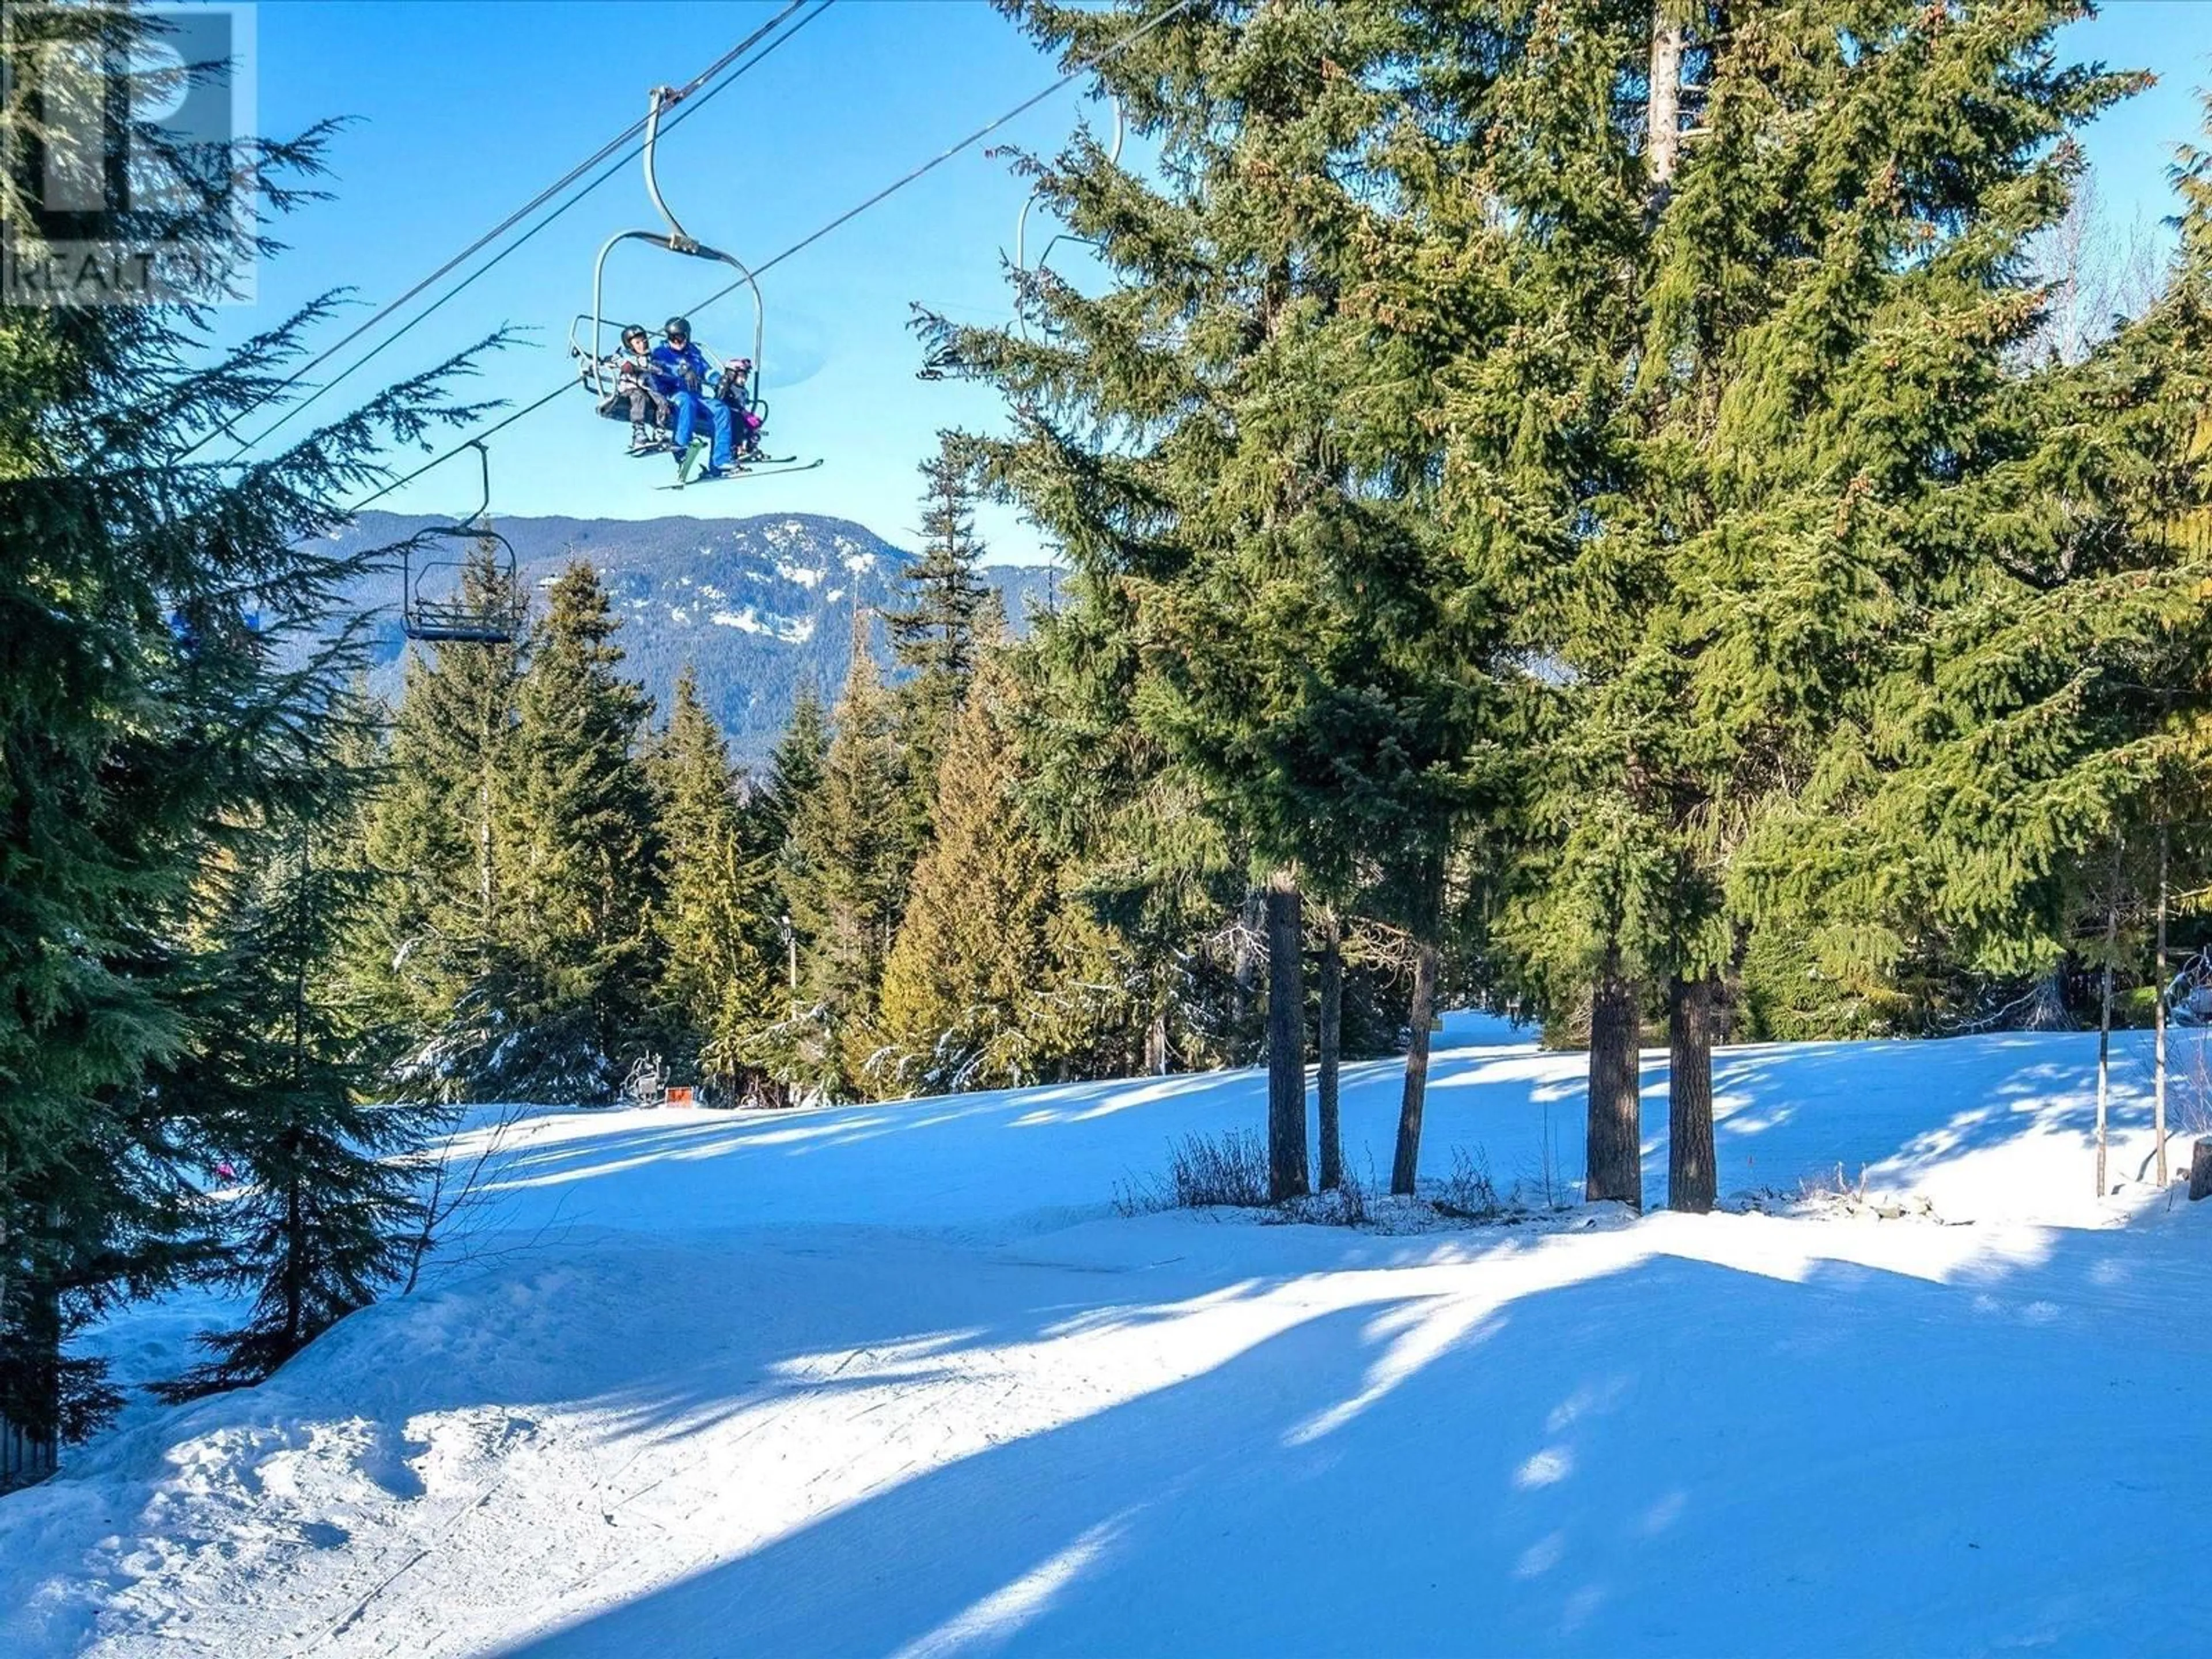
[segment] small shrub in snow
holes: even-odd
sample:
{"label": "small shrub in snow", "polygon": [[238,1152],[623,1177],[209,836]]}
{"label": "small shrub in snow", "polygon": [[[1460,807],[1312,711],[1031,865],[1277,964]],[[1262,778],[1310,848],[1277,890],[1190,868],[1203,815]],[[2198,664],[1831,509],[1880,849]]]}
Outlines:
{"label": "small shrub in snow", "polygon": [[1839,1200],[1855,1202],[1863,1201],[1865,1195],[1865,1181],[1863,1166],[1856,1180],[1846,1177],[1842,1164],[1838,1162],[1832,1173],[1806,1176],[1801,1179],[1799,1199],[1808,1202]]}
{"label": "small shrub in snow", "polygon": [[1133,1175],[1115,1182],[1112,1204],[1116,1213],[1125,1218],[1156,1212],[1172,1207],[1171,1197],[1158,1177],[1139,1177]]}
{"label": "small shrub in snow", "polygon": [[1165,1177],[1133,1177],[1117,1183],[1114,1202],[1118,1212],[1126,1217],[1175,1208],[1260,1207],[1269,1203],[1268,1162],[1265,1141],[1257,1131],[1233,1129],[1217,1136],[1193,1133],[1170,1143],[1169,1171]]}
{"label": "small shrub in snow", "polygon": [[1285,1221],[1312,1224],[1364,1227],[1372,1220],[1370,1200],[1375,1187],[1371,1166],[1364,1182],[1348,1163],[1343,1169],[1338,1187],[1321,1193],[1293,1198],[1282,1206],[1281,1214]]}
{"label": "small shrub in snow", "polygon": [[1170,1179],[1174,1204],[1178,1207],[1256,1206],[1269,1202],[1268,1159],[1265,1141],[1257,1131],[1233,1129],[1217,1136],[1188,1134],[1171,1146]]}
{"label": "small shrub in snow", "polygon": [[1355,1227],[1365,1224],[1370,1218],[1369,1197],[1374,1185],[1371,1167],[1364,1182],[1348,1163],[1341,1170],[1340,1186],[1334,1191],[1337,1204],[1339,1224]]}
{"label": "small shrub in snow", "polygon": [[[1514,1185],[1511,1200],[1517,1207],[1553,1212],[1570,1207],[1574,1200],[1566,1182],[1548,1105],[1544,1109],[1538,1159],[1533,1165],[1522,1164]],[[1522,1197],[1524,1188],[1529,1196],[1526,1200]]]}
{"label": "small shrub in snow", "polygon": [[1484,1151],[1479,1146],[1473,1151],[1456,1146],[1452,1149],[1452,1173],[1443,1182],[1442,1190],[1435,1202],[1437,1209],[1446,1214],[1466,1219],[1486,1220],[1494,1219],[1503,1210]]}

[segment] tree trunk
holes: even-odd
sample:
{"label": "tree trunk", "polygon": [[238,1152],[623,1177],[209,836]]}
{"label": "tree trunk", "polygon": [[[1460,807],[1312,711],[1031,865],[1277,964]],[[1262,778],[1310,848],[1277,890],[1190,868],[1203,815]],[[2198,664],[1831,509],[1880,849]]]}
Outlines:
{"label": "tree trunk", "polygon": [[1647,118],[1647,158],[1655,202],[1662,198],[1677,166],[1680,144],[1680,110],[1681,61],[1684,50],[1684,29],[1680,22],[1668,18],[1667,0],[1662,0],[1654,20],[1650,62],[1650,84]]}
{"label": "tree trunk", "polygon": [[2155,1177],[2160,1188],[2164,1188],[2170,1181],[2166,1132],[2167,1046],[2166,997],[2168,975],[2167,945],[2169,833],[2162,822],[2159,832],[2159,855],[2156,917],[2154,1026],[2154,1120]]}
{"label": "tree trunk", "polygon": [[1418,946],[1410,1018],[1411,1041],[1407,1055],[1392,1181],[1392,1193],[1410,1197],[1415,1193],[1438,963],[1436,945],[1424,939]]}
{"label": "tree trunk", "polygon": [[1279,869],[1268,878],[1265,903],[1268,950],[1268,1130],[1271,1199],[1278,1202],[1308,1192],[1304,1087],[1301,902],[1294,874]]}
{"label": "tree trunk", "polygon": [[2095,1127],[2095,1191],[2100,1200],[2107,1192],[2107,1131],[2109,1083],[2109,1057],[2114,968],[2122,848],[2115,840],[2107,895],[2105,955],[2100,978],[2100,1015]]}
{"label": "tree trunk", "polygon": [[[1232,1053],[1237,1056],[1236,1064],[1246,1063],[1251,1004],[1256,975],[1258,953],[1250,949],[1247,937],[1253,921],[1250,896],[1240,908],[1236,962],[1232,979],[1231,1009]],[[1264,894],[1261,901],[1264,915]]]}
{"label": "tree trunk", "polygon": [[1319,1127],[1319,1186],[1323,1192],[1336,1189],[1343,1182],[1340,1104],[1342,961],[1340,927],[1337,914],[1332,909],[1323,912],[1321,931],[1317,1091]]}
{"label": "tree trunk", "polygon": [[58,1423],[63,1402],[59,1363],[62,1322],[58,1292],[27,1285],[14,1303],[15,1323],[0,1330],[0,1382],[29,1414],[29,1421],[15,1421],[0,1413],[0,1493],[43,1480],[55,1473],[58,1465]]}
{"label": "tree trunk", "polygon": [[1639,1051],[1640,1024],[1638,986],[1620,975],[1618,949],[1610,951],[1594,984],[1589,1054],[1585,1199],[1621,1200],[1642,1210]]}
{"label": "tree trunk", "polygon": [[1146,1030],[1145,1050],[1145,1070],[1149,1076],[1167,1076],[1170,1068],[1168,1023],[1165,1009],[1158,1009],[1153,1012]]}
{"label": "tree trunk", "polygon": [[[55,1471],[57,1439],[50,1431],[13,1421],[0,1413],[0,1494],[46,1478]],[[34,1394],[47,1395],[49,1391],[36,1385],[44,1380],[29,1358],[36,1344],[30,1331],[0,1324],[0,1366],[9,1375],[0,1375],[9,1392],[27,1400]],[[0,1152],[0,1268],[8,1261],[8,1206],[5,1155]],[[0,1322],[4,1322],[10,1304],[5,1273],[0,1273]],[[58,1399],[47,1398],[48,1417],[58,1414]]]}
{"label": "tree trunk", "polygon": [[477,796],[477,895],[479,902],[479,927],[481,939],[487,948],[492,934],[494,908],[494,878],[491,833],[490,778],[488,771],[480,772]]}
{"label": "tree trunk", "polygon": [[1719,987],[1717,979],[1702,975],[1691,980],[1676,975],[1669,981],[1670,1068],[1669,1086],[1669,1209],[1699,1214],[1712,1209],[1717,1194],[1712,1106],[1711,1048]]}

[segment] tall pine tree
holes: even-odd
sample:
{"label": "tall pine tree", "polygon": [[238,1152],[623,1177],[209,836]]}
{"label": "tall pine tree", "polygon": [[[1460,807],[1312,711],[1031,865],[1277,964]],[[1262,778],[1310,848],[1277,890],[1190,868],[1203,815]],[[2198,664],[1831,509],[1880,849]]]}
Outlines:
{"label": "tall pine tree", "polygon": [[725,739],[698,697],[689,668],[678,679],[668,726],[649,757],[665,866],[664,895],[653,915],[658,960],[655,998],[672,1040],[692,1051],[684,1057],[711,1079],[720,1098],[761,1101],[764,1080],[743,1058],[744,1038],[775,1018],[783,999],[772,846],[756,836],[758,822],[742,810]]}
{"label": "tall pine tree", "polygon": [[[205,861],[305,782],[327,677],[300,669],[330,631],[336,594],[370,574],[370,559],[331,557],[325,534],[340,521],[339,503],[378,477],[374,459],[387,443],[417,443],[436,422],[472,415],[444,398],[451,363],[371,398],[356,412],[241,470],[194,460],[193,447],[271,397],[327,305],[281,321],[234,355],[215,336],[208,309],[266,228],[224,193],[145,191],[117,234],[179,253],[164,266],[189,303],[6,308],[0,321],[0,1416],[41,1443],[84,1429],[108,1404],[95,1362],[66,1353],[67,1335],[118,1296],[154,1289],[203,1255],[208,1215],[190,1169],[197,1133],[149,1083],[149,1068],[179,1060],[190,1040],[190,898]],[[18,155],[39,136],[41,66],[59,61],[143,64],[145,20],[129,7],[67,8],[12,12],[0,52],[0,143]],[[257,177],[263,205],[282,210],[324,164],[315,137],[295,144],[243,138],[181,160],[201,178]],[[12,167],[0,176],[0,207],[20,259],[36,260],[37,213]]]}
{"label": "tall pine tree", "polygon": [[789,724],[774,751],[764,787],[746,805],[748,838],[765,850],[769,864],[771,917],[778,937],[775,998],[756,1023],[738,1036],[737,1054],[783,1098],[836,1092],[839,1072],[825,1018],[804,999],[798,917],[805,915],[817,884],[812,853],[797,832],[815,811],[811,804],[821,787],[830,734],[827,715],[812,685],[801,689]]}
{"label": "tall pine tree", "polygon": [[[526,654],[521,643],[429,644],[410,656],[390,739],[388,768],[368,812],[368,855],[386,877],[363,931],[363,977],[380,981],[416,1036],[392,1081],[400,1089],[432,1097],[466,1100],[500,1091],[502,1047],[514,1034],[510,1010],[517,988],[519,939],[529,919],[517,908],[516,821],[521,783],[517,728]],[[474,608],[526,616],[526,595],[484,545],[470,549],[460,577],[462,602]]]}
{"label": "tall pine tree", "polygon": [[652,705],[640,686],[620,673],[624,654],[612,639],[619,627],[593,567],[579,560],[551,585],[520,692],[514,769],[515,1036],[499,1067],[506,1086],[535,1098],[606,1099],[646,1046],[653,962],[651,917],[657,898],[657,839],[652,791],[637,750]]}
{"label": "tall pine tree", "polygon": [[1483,607],[1443,604],[1431,521],[1416,495],[1427,446],[1409,447],[1403,404],[1379,414],[1374,318],[1354,297],[1370,276],[1363,252],[1389,191],[1377,147],[1400,106],[1393,70],[1413,42],[1397,9],[1306,3],[1218,4],[1169,15],[1139,36],[1133,8],[1102,11],[1040,3],[1011,6],[1041,42],[1086,62],[1162,155],[1158,185],[1118,167],[1087,137],[1037,174],[1039,190],[1073,229],[1096,243],[1111,288],[1095,299],[1045,271],[1023,272],[1019,301],[1032,328],[993,331],[926,323],[933,348],[1004,390],[1014,415],[1014,435],[980,447],[991,477],[1060,542],[1102,627],[1128,631],[1127,714],[1247,852],[1268,915],[1271,1184],[1279,1197],[1305,1190],[1302,884],[1342,894],[1360,858],[1380,859],[1409,896],[1409,917],[1427,915],[1418,872],[1436,866],[1467,749],[1469,691],[1453,664],[1485,659],[1442,643]]}
{"label": "tall pine tree", "polygon": [[800,951],[802,1015],[819,1030],[817,1087],[847,1098],[870,1090],[869,1066],[877,1051],[876,1016],[883,968],[902,909],[914,838],[895,701],[882,682],[870,645],[871,617],[864,611],[856,617],[850,667],[832,718],[834,732],[822,759],[820,781],[793,803],[785,885]]}
{"label": "tall pine tree", "polygon": [[994,597],[977,571],[984,550],[975,533],[969,463],[954,434],[940,434],[939,453],[920,466],[926,483],[921,556],[900,572],[907,603],[884,615],[895,662],[904,676],[898,687],[906,767],[921,839],[926,839],[939,765],[951,724],[977,663],[979,623],[986,627]]}
{"label": "tall pine tree", "polygon": [[438,1126],[440,1109],[423,1101],[380,1103],[372,1097],[388,1048],[380,1011],[345,970],[348,949],[375,896],[356,803],[369,778],[353,763],[360,747],[331,740],[325,746],[322,787],[261,822],[242,855],[224,860],[204,877],[198,908],[210,919],[205,990],[197,1003],[185,1060],[166,1085],[241,1188],[222,1209],[225,1279],[255,1292],[251,1316],[239,1330],[202,1337],[212,1357],[167,1390],[183,1395],[259,1381],[342,1316],[368,1304],[399,1275],[422,1228],[411,1154]]}
{"label": "tall pine tree", "polygon": [[[2051,38],[2076,9],[2061,3],[1977,9],[1892,3],[1722,8],[1665,3],[1641,13],[1592,3],[1500,87],[1506,129],[1487,140],[1513,264],[1535,278],[1508,297],[1534,308],[1504,360],[1486,348],[1470,360],[1460,424],[1468,439],[1523,430],[1552,527],[1528,543],[1530,645],[1553,682],[1516,930],[1523,949],[1598,981],[1601,1030],[1632,1030],[1626,980],[1664,977],[1671,1044],[1669,1203],[1702,1210],[1715,1199],[1710,1048],[1721,1024],[1720,985],[1738,958],[1754,845],[1881,763],[1867,751],[1930,614],[1995,568],[2022,409],[2006,368],[2034,317],[2021,246],[2063,206],[2067,131],[2126,90],[2126,78],[2060,64]],[[1474,396],[1503,372],[1534,376],[1541,425]],[[1633,1068],[1598,1066],[1592,1081],[1626,1095]]]}
{"label": "tall pine tree", "polygon": [[936,793],[932,842],[917,864],[905,910],[884,972],[879,1026],[900,1066],[897,1080],[909,1089],[929,1091],[1018,1085],[1048,1079],[1089,1048],[1096,1002],[1089,991],[1109,953],[1102,932],[1061,893],[1060,864],[1030,816],[1023,794],[1026,779],[1019,720],[1023,691],[1010,648],[1003,644],[985,653],[952,725]]}

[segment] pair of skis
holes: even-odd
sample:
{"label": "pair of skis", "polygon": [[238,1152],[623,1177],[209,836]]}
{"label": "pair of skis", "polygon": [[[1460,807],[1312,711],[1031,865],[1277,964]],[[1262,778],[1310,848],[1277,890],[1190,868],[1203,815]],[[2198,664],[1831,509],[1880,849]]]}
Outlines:
{"label": "pair of skis", "polygon": [[820,459],[800,464],[795,457],[758,456],[735,462],[718,474],[704,471],[711,449],[711,439],[696,436],[686,448],[679,462],[677,483],[658,487],[664,489],[681,489],[695,483],[731,481],[749,477],[766,477],[810,471],[823,465]]}

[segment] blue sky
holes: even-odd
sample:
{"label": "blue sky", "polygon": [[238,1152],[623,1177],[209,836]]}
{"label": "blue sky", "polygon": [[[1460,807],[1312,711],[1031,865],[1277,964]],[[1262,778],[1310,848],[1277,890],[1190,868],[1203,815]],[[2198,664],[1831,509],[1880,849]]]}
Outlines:
{"label": "blue sky", "polygon": [[[282,229],[292,251],[260,270],[258,306],[228,320],[242,332],[326,288],[350,285],[370,304],[394,296],[641,114],[651,84],[684,81],[779,9],[770,0],[264,0],[258,18],[258,125],[278,135],[335,114],[356,118],[332,143],[335,200],[307,207]],[[622,459],[623,429],[595,418],[581,390],[501,434],[492,450],[495,511],[621,517],[809,510],[854,518],[896,542],[911,543],[918,463],[942,426],[989,422],[996,401],[977,387],[917,381],[908,303],[917,299],[963,318],[989,319],[1006,308],[1000,263],[1026,192],[986,148],[1005,142],[1048,152],[1095,104],[1073,86],[769,275],[765,367],[776,448],[826,459],[820,471],[669,495],[659,465]],[[1054,67],[981,0],[843,0],[685,122],[664,146],[660,177],[671,204],[695,234],[757,262],[781,250],[1054,78]],[[520,403],[538,397],[568,374],[567,319],[588,306],[592,258],[606,234],[655,223],[635,166],[622,170],[528,246],[325,400],[342,408],[355,387],[424,366],[503,323],[531,333],[487,366],[481,391]],[[2192,88],[2212,79],[2212,0],[2118,0],[2068,34],[2070,51],[2160,74],[2159,86],[2100,121],[2087,137],[2106,207],[2115,219],[2153,221],[2171,210],[2165,172],[2172,143],[2196,131]],[[722,285],[713,268],[633,246],[610,262],[610,310],[653,325]],[[412,511],[459,510],[475,483],[460,459],[380,504]],[[726,301],[691,316],[708,345],[732,353],[749,343],[750,313]],[[989,514],[984,526],[1002,556],[1030,556],[1035,544],[1009,517]]]}

